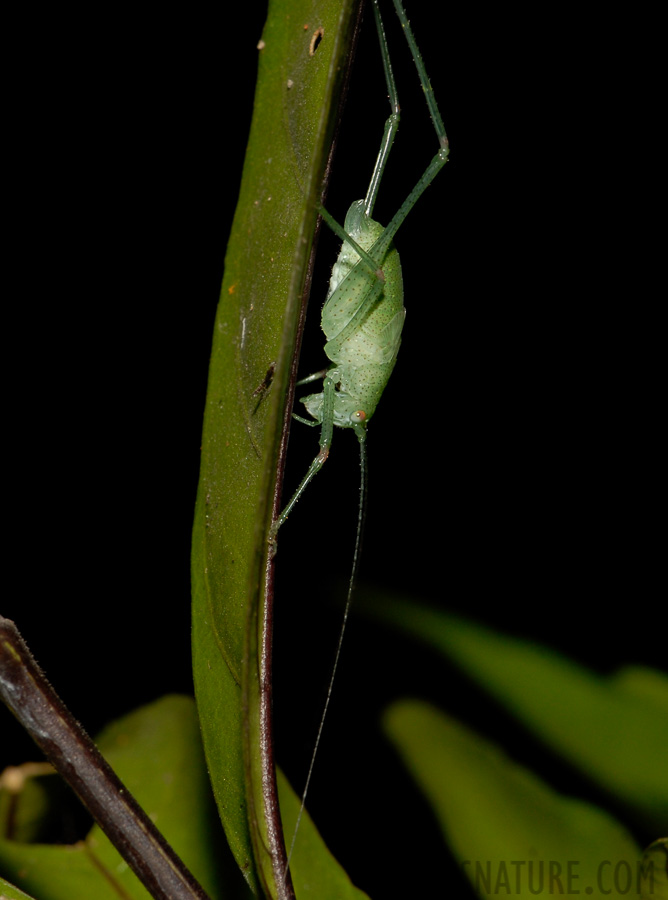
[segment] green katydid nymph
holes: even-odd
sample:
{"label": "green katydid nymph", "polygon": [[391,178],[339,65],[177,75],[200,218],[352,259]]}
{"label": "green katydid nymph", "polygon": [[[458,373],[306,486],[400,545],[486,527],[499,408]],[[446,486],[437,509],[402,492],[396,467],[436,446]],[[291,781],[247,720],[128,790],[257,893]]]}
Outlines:
{"label": "green katydid nymph", "polygon": [[331,366],[299,381],[301,385],[323,380],[322,392],[304,397],[303,402],[311,419],[292,414],[298,421],[320,429],[319,451],[297,489],[271,527],[269,538],[273,553],[276,547],[276,536],[309,484],[324,464],[329,454],[335,426],[353,429],[359,441],[361,465],[361,483],[356,544],[344,615],[325,703],[302,798],[303,808],[330,699],[349,611],[359,552],[366,477],[366,429],[395,365],[406,313],[400,260],[393,239],[409,212],[448,159],[449,147],[448,140],[427,73],[401,1],[393,2],[412,55],[436,134],[438,149],[420,179],[385,227],[372,219],[373,208],[400,120],[398,96],[378,0],[372,1],[391,109],[365,199],[353,202],[341,227],[321,206],[318,212],[343,243],[333,270],[321,322],[327,340],[324,349]]}

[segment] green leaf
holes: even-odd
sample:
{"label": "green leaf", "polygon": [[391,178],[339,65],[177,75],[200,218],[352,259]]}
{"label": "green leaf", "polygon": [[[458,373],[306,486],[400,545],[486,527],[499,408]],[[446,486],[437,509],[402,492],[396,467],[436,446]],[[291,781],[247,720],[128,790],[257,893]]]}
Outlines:
{"label": "green leaf", "polygon": [[192,560],[194,680],[206,755],[217,805],[231,848],[251,887],[275,897],[281,877],[276,847],[279,840],[267,819],[263,789],[270,777],[262,751],[262,702],[270,676],[260,655],[263,627],[269,616],[264,590],[269,526],[290,368],[295,349],[299,311],[316,219],[315,202],[319,196],[352,29],[352,0],[273,0],[260,44],[258,80],[253,119],[238,204],[225,260],[225,272],[215,326],[203,432],[201,470],[194,527]]}
{"label": "green leaf", "polygon": [[[234,868],[228,875],[223,893],[220,875],[220,861],[225,841],[216,821],[202,750],[195,706],[190,697],[168,696],[125,717],[106,728],[97,741],[99,748],[124,783],[212,898],[248,896],[242,881]],[[150,896],[98,827],[94,826],[85,841],[69,846],[21,843],[7,840],[0,841],[0,864],[11,879],[43,900],[117,900],[121,897],[145,900]]]}
{"label": "green leaf", "polygon": [[32,897],[16,888],[0,876],[0,900],[35,900]]}
{"label": "green leaf", "polygon": [[[369,896],[353,885],[348,876],[333,856],[329,853],[308,813],[304,810],[302,815],[290,865],[296,895],[299,900],[363,900]],[[277,773],[280,802],[286,834],[289,838],[293,835],[301,800],[294,792],[280,769]]]}
{"label": "green leaf", "polygon": [[426,703],[406,701],[393,705],[384,716],[384,728],[413,776],[434,809],[448,845],[480,896],[547,896],[579,893],[593,898],[618,897],[628,892],[615,890],[615,872],[636,875],[642,853],[618,822],[597,808],[576,799],[561,796],[527,770],[511,761],[501,750]]}
{"label": "green leaf", "polygon": [[395,625],[436,647],[461,667],[537,735],[595,782],[624,803],[649,829],[663,831],[668,821],[668,766],[665,759],[668,742],[668,677],[660,672],[644,669],[626,669],[614,677],[599,676],[546,648],[523,640],[503,635],[457,617],[384,596],[381,603],[374,603],[374,615]]}
{"label": "green leaf", "polygon": [[[127,897],[137,900],[150,900],[150,896],[133,876],[134,884],[128,889],[129,878],[108,879],[104,870],[97,867],[94,854],[89,853],[85,842],[69,846],[38,844],[22,844],[0,840],[0,862],[4,871],[16,882],[20,883],[40,900],[90,900],[93,896],[97,900],[118,900]],[[119,858],[120,864],[126,866]]]}
{"label": "green leaf", "polygon": [[665,673],[644,667],[636,666],[626,666],[619,670],[610,681],[621,695],[626,695],[631,699],[636,699],[644,705],[650,705],[655,711],[657,715],[668,719],[668,678]]}
{"label": "green leaf", "polygon": [[[211,897],[225,896],[220,883],[219,862],[225,841],[217,822],[202,747],[196,708],[192,698],[178,695],[168,695],[131,713],[106,727],[97,740],[99,748],[107,760],[187,866]],[[119,865],[119,855],[96,825],[87,838],[89,844],[98,843],[97,858],[111,868]]]}

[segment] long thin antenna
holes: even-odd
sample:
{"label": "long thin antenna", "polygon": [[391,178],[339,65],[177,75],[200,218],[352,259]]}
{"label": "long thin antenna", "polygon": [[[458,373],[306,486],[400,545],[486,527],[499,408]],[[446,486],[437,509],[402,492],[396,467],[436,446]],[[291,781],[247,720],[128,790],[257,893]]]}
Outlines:
{"label": "long thin antenna", "polygon": [[366,440],[366,428],[362,425],[353,426],[358,438],[360,451],[360,480],[358,513],[355,546],[343,617],[325,701],[315,741],[312,755],[288,854],[284,877],[287,875],[303,813],[318,750],[332,694],[351,605],[360,555],[366,501],[367,471]]}

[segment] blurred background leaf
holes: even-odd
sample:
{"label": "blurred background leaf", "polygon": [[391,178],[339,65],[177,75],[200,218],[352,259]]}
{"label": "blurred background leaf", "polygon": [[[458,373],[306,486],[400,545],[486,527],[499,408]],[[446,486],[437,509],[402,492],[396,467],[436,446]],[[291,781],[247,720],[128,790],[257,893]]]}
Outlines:
{"label": "blurred background leaf", "polygon": [[659,671],[626,668],[617,676],[603,677],[538,644],[494,632],[473,622],[404,600],[382,596],[373,604],[374,616],[441,650],[551,748],[623,803],[648,830],[660,830],[668,826],[668,677]]}
{"label": "blurred background leaf", "polygon": [[[635,878],[642,852],[616,820],[598,808],[574,798],[561,796],[529,771],[515,763],[497,747],[438,710],[420,701],[403,701],[391,707],[384,718],[385,729],[418,784],[433,806],[447,842],[479,896],[492,897],[505,893],[523,897],[584,894],[600,900],[609,896],[625,896],[629,890],[614,890],[612,874],[615,867],[624,866]],[[608,861],[610,870],[603,881],[602,862]]]}
{"label": "blurred background leaf", "polygon": [[[205,765],[194,701],[189,697],[167,696],[126,716],[108,726],[96,741],[101,751],[124,783],[212,898],[245,898],[250,895],[226,847],[226,842],[216,816]],[[146,900],[150,895],[95,824],[85,839],[70,845],[21,843],[5,839],[0,841],[0,867],[4,875],[42,900],[113,900],[123,896]]]}

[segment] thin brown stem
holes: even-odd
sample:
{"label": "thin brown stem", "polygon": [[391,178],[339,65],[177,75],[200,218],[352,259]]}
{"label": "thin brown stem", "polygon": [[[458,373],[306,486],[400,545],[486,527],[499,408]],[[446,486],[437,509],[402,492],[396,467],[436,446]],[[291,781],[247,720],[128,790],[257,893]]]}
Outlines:
{"label": "thin brown stem", "polygon": [[113,844],[155,900],[208,900],[207,895],[119,779],[80,725],[65,706],[46,679],[13,622],[0,615],[0,696],[58,772],[75,792]]}

